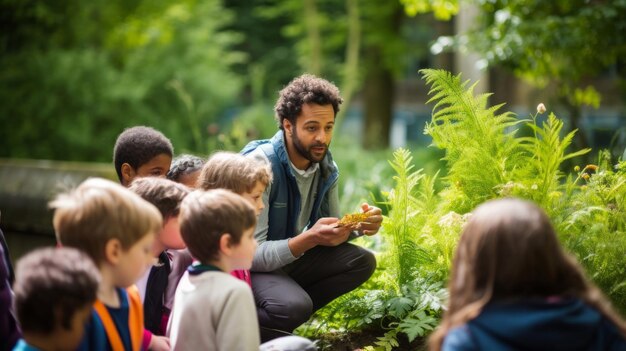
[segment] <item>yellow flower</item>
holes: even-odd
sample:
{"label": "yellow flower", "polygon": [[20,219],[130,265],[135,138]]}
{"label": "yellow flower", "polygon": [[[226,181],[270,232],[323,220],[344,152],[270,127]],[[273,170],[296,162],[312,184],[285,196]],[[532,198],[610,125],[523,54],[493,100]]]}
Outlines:
{"label": "yellow flower", "polygon": [[574,167],[574,171],[577,172],[581,171],[580,170],[580,168],[578,165]]}
{"label": "yellow flower", "polygon": [[598,166],[593,164],[589,164],[585,166],[585,170],[590,169],[588,170],[597,171],[598,167]]}
{"label": "yellow flower", "polygon": [[541,103],[537,105],[537,113],[542,114],[545,112],[546,112],[546,108],[544,104],[542,103]]}
{"label": "yellow flower", "polygon": [[581,177],[586,180],[589,180],[590,176],[589,174],[585,173],[581,175]]}

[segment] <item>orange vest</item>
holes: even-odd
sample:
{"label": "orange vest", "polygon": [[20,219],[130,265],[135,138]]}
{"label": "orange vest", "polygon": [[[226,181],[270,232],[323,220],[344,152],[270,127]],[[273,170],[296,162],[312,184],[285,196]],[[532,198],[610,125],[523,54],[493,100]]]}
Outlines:
{"label": "orange vest", "polygon": [[[134,285],[127,289],[129,309],[129,328],[132,346],[132,351],[136,351],[140,351],[142,345],[144,325],[143,316],[143,308],[137,287]],[[117,329],[106,307],[100,300],[96,300],[94,307],[104,327],[108,339],[111,345],[112,351],[131,351],[131,350],[125,350],[124,346]]]}

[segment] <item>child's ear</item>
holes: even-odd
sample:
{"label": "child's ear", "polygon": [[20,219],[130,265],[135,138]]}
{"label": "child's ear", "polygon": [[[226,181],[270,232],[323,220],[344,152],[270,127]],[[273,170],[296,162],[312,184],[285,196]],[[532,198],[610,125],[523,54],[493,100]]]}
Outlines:
{"label": "child's ear", "polygon": [[121,243],[118,239],[110,239],[105,245],[105,261],[112,264],[116,264],[118,263],[123,249]]}
{"label": "child's ear", "polygon": [[126,185],[130,184],[135,177],[136,173],[132,166],[127,163],[123,163],[121,166],[121,172],[122,176],[123,184]]}
{"label": "child's ear", "polygon": [[233,247],[232,241],[232,237],[229,233],[225,233],[220,237],[219,246],[219,251],[228,256],[231,252]]}

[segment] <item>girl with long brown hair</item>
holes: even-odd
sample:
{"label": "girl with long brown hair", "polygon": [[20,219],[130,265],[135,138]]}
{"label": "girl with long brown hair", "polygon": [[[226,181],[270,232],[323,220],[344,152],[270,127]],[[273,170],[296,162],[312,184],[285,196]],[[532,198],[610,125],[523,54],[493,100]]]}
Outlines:
{"label": "girl with long brown hair", "polygon": [[533,203],[517,199],[501,199],[487,202],[477,208],[464,229],[457,247],[449,284],[450,297],[448,307],[440,326],[431,336],[428,344],[432,350],[626,350],[626,323],[612,308],[599,289],[587,280],[579,264],[562,249],[547,215]]}

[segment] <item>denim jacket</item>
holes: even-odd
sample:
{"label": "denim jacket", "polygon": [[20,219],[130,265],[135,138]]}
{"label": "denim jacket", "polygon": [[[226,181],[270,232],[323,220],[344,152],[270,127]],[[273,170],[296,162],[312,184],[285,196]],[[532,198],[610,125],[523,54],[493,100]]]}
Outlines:
{"label": "denim jacket", "polygon": [[[284,132],[280,130],[270,139],[252,141],[242,149],[241,153],[245,155],[250,153],[260,147],[270,162],[273,176],[269,200],[268,229],[267,240],[280,240],[289,238],[299,234],[295,224],[300,212],[300,205],[301,195],[298,189],[297,183],[291,167],[287,151],[284,142]],[[320,163],[321,178],[318,184],[317,195],[307,226],[311,227],[319,218],[330,216],[329,205],[329,190],[338,180],[338,169],[329,150],[325,157]]]}

